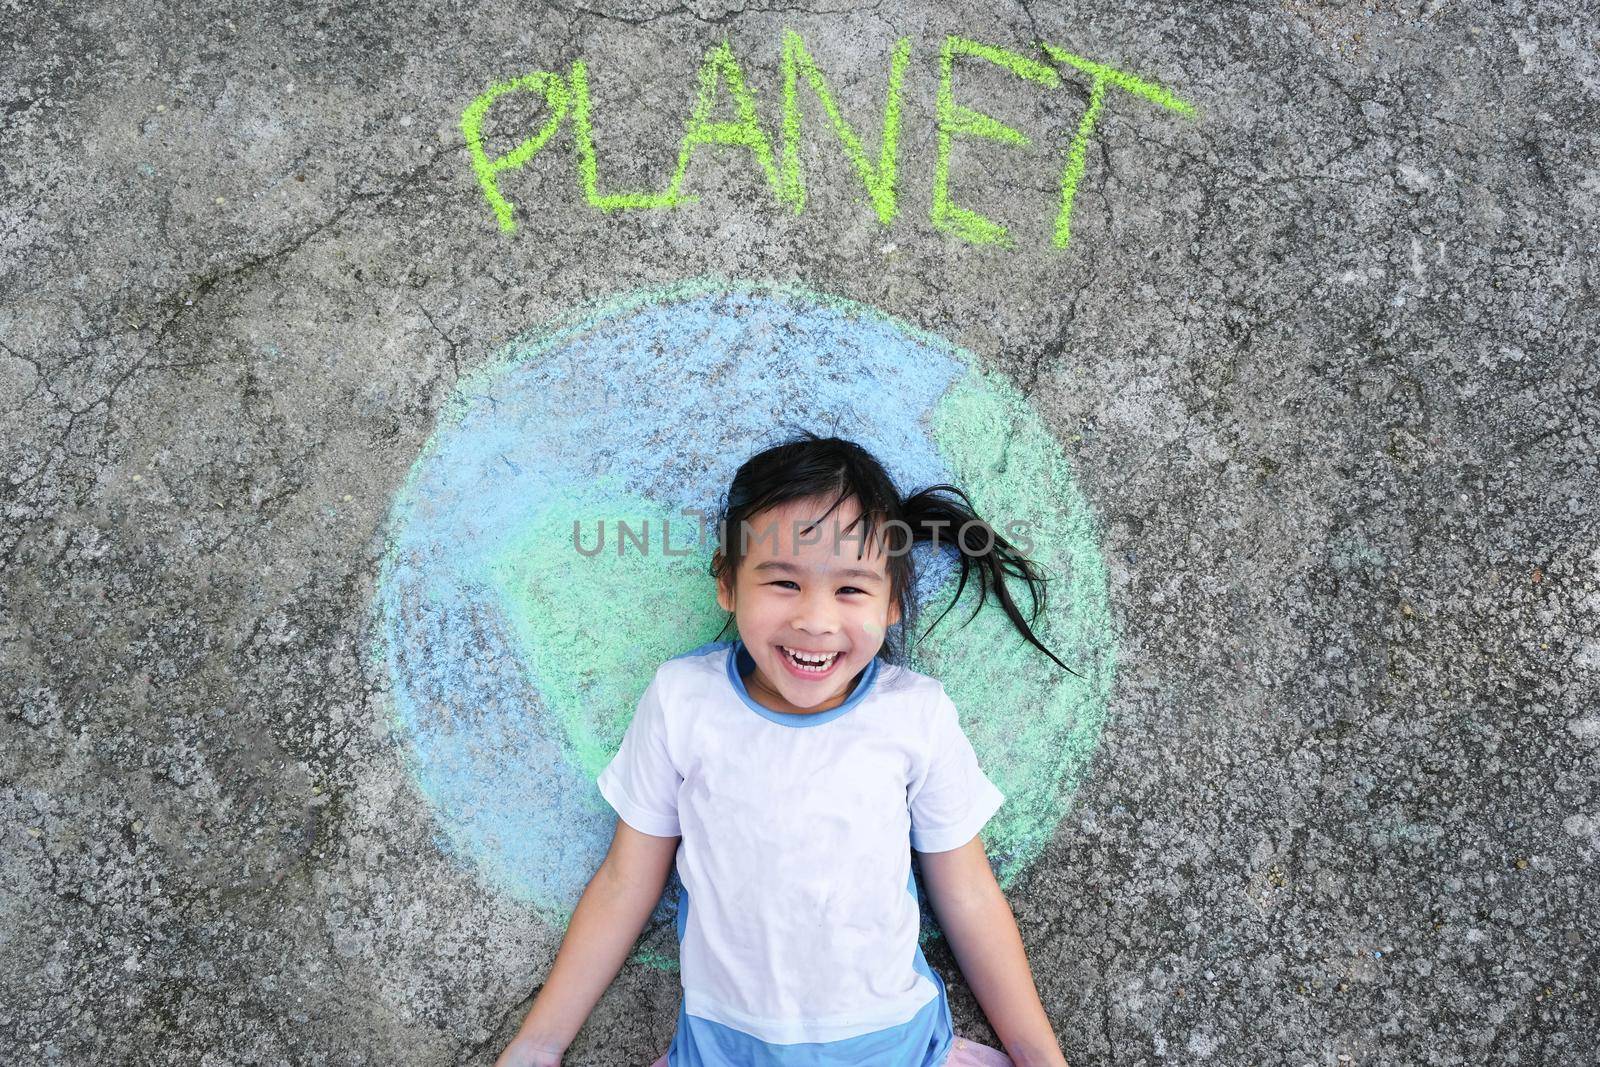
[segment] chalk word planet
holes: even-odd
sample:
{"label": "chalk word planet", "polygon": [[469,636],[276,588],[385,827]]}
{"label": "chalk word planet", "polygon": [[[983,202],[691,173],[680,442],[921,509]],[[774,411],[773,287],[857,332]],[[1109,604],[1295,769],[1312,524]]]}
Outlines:
{"label": "chalk word planet", "polygon": [[[793,425],[852,438],[881,458],[903,491],[946,482],[961,486],[995,527],[1025,522],[1032,556],[1053,580],[1035,632],[1082,678],[1064,672],[1018,635],[992,597],[977,615],[976,578],[936,628],[910,650],[909,665],[943,680],[984,768],[1008,799],[982,833],[1001,885],[1009,887],[1046,847],[1098,743],[1116,661],[1104,567],[1091,516],[1057,443],[1019,392],[955,345],[863,306],[794,287],[706,281],[633,294],[517,339],[457,389],[392,505],[374,607],[374,669],[387,674],[394,728],[414,781],[435,816],[438,845],[562,929],[609,843],[616,818],[595,787],[657,665],[718,636],[724,622],[707,568],[716,536],[683,509],[713,514],[738,464]],[[921,629],[949,605],[956,586],[953,549],[916,548]],[[675,969],[676,874],[632,958]],[[924,903],[924,942],[937,929]],[[600,520],[606,522],[603,551],[594,552]]]}

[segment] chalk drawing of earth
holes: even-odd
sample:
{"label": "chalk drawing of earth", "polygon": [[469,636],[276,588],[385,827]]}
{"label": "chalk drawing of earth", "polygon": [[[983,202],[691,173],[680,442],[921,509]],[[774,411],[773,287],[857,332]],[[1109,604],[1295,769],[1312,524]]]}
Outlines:
{"label": "chalk drawing of earth", "polygon": [[[563,929],[609,842],[616,818],[595,787],[657,665],[718,635],[723,623],[708,568],[713,538],[684,508],[713,514],[737,465],[793,425],[852,438],[881,458],[903,491],[945,481],[961,486],[992,523],[1027,522],[1033,557],[1054,580],[1036,632],[1081,678],[1063,672],[1017,634],[992,597],[974,619],[976,581],[910,657],[909,665],[943,680],[986,772],[1008,798],[983,832],[1001,886],[1009,888],[1047,846],[1098,743],[1117,659],[1104,568],[1092,517],[1057,443],[1017,390],[955,345],[863,306],[791,286],[706,281],[628,295],[518,339],[458,388],[392,505],[374,607],[374,669],[388,676],[394,726],[411,773],[437,818],[437,842],[490,883]],[[952,550],[919,546],[916,596],[926,628],[955,593]],[[676,874],[632,959],[675,969]],[[605,518],[606,549],[588,556],[574,548],[574,522],[590,551]],[[646,541],[617,552],[617,519]],[[924,941],[937,930],[924,904]]]}

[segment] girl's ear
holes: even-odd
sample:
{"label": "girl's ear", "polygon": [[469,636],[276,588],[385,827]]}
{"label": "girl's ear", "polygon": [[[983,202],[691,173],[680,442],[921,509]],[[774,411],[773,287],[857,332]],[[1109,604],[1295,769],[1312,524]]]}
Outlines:
{"label": "girl's ear", "polygon": [[886,628],[895,625],[900,621],[901,615],[900,605],[897,598],[891,598],[888,616],[886,622]]}
{"label": "girl's ear", "polygon": [[717,580],[717,603],[723,610],[732,613],[735,609],[735,601],[731,587],[720,576]]}

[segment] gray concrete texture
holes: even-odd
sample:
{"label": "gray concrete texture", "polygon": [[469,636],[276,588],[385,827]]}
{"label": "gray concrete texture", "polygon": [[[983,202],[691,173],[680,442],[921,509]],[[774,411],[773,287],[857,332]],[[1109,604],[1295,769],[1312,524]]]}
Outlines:
{"label": "gray concrete texture", "polygon": [[[0,562],[0,1061],[9,1064],[489,1064],[517,1027],[561,937],[441,847],[387,722],[384,676],[365,657],[385,512],[456,382],[520,332],[609,294],[706,275],[790,281],[863,302],[962,344],[1023,389],[1064,447],[1101,519],[1122,660],[1103,746],[1047,853],[1010,893],[1044,1003],[1074,1065],[1600,1064],[1600,782],[1599,372],[1595,291],[1600,235],[1600,19],[1590,3],[1238,2],[727,9],[714,0],[567,7],[489,3],[8,4],[0,32]],[[808,208],[778,204],[745,150],[697,153],[678,209],[605,214],[584,203],[569,126],[506,184],[519,229],[499,233],[463,143],[461,112],[495,80],[588,61],[604,184],[615,189],[663,186],[706,49],[727,37],[776,138],[783,29],[798,31],[874,151],[890,48],[910,36],[898,219],[884,228],[813,105],[807,119]],[[1067,249],[1049,242],[1067,144],[1089,101],[1089,80],[1068,69],[1053,91],[974,60],[957,74],[962,101],[1030,133],[1031,147],[962,140],[950,162],[957,200],[1011,226],[1016,247],[975,246],[931,226],[939,49],[951,33],[1043,59],[1040,39],[1159,83],[1199,109],[1193,121],[1125,94],[1111,96],[1089,151]],[[572,1065],[646,1063],[667,1047],[677,1005],[677,974],[628,966],[568,1053]],[[958,1031],[994,1040],[944,943],[928,956],[949,982]],[[499,153],[538,112],[510,101],[490,121]]]}

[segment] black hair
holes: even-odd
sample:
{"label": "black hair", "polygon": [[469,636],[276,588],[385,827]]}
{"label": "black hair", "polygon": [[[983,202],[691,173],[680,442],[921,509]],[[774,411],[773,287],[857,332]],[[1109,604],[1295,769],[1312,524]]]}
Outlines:
{"label": "black hair", "polygon": [[[1065,671],[1077,675],[1036,637],[1030,625],[1044,608],[1046,575],[976,513],[963,490],[948,484],[932,485],[903,497],[880,461],[856,443],[839,437],[822,437],[802,429],[795,437],[757,453],[738,468],[717,515],[718,546],[709,573],[731,590],[746,545],[744,536],[728,537],[727,530],[744,531],[746,522],[759,513],[792,501],[831,496],[834,500],[819,522],[853,496],[860,506],[860,543],[863,552],[874,539],[885,549],[892,595],[899,607],[903,634],[913,631],[916,609],[911,592],[916,578],[911,546],[919,541],[956,547],[962,569],[954,599],[928,628],[929,632],[960,599],[972,569],[978,573],[981,597],[968,622],[981,610],[991,589],[1018,631]],[[1005,582],[1006,575],[1023,579],[1030,595],[1031,611],[1025,619]],[[898,657],[887,639],[879,656],[891,661]],[[731,612],[718,638],[735,618]]]}

